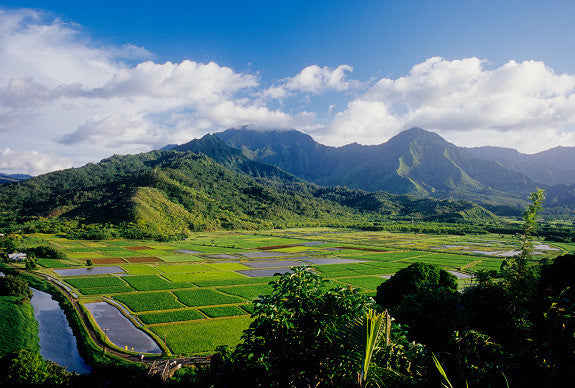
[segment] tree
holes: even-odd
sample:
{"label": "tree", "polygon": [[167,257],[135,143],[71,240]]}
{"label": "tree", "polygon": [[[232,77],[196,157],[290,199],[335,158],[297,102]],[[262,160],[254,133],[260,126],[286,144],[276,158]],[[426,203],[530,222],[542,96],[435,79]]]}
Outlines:
{"label": "tree", "polygon": [[404,297],[407,295],[415,294],[420,288],[429,286],[434,287],[440,287],[456,291],[458,286],[456,277],[444,270],[436,266],[418,262],[400,270],[388,280],[377,287],[376,302],[385,308],[390,308],[399,305]]}
{"label": "tree", "polygon": [[19,277],[9,274],[4,277],[0,277],[0,295],[14,296],[20,299],[31,299],[32,295],[32,292],[27,282]]}
{"label": "tree", "polygon": [[326,281],[306,267],[294,267],[292,274],[284,274],[276,281],[271,283],[274,287],[272,293],[254,302],[254,321],[244,333],[242,339],[232,356],[231,366],[232,374],[241,375],[245,384],[266,386],[315,385],[326,383],[338,385],[334,380],[352,382],[357,380],[357,371],[352,357],[344,351],[341,342],[337,340],[344,327],[363,314],[373,303],[372,299],[353,288],[339,288],[329,289]]}
{"label": "tree", "polygon": [[9,357],[7,374],[0,378],[0,383],[4,383],[7,386],[16,386],[28,387],[32,386],[45,387],[60,387],[69,385],[70,381],[72,375],[62,367],[50,361],[45,361],[38,352],[26,349],[21,349]]}
{"label": "tree", "polygon": [[517,324],[519,328],[528,325],[527,316],[531,306],[533,306],[537,285],[537,275],[535,266],[530,263],[533,252],[533,247],[532,238],[537,229],[537,216],[541,209],[545,198],[543,190],[538,188],[529,197],[531,202],[523,216],[522,234],[519,236],[520,244],[520,254],[511,260],[511,263],[506,267],[505,281],[510,294],[514,298],[513,305],[517,312]]}
{"label": "tree", "polygon": [[33,270],[37,268],[37,266],[36,262],[33,257],[27,257],[25,260],[25,268],[28,270]]}

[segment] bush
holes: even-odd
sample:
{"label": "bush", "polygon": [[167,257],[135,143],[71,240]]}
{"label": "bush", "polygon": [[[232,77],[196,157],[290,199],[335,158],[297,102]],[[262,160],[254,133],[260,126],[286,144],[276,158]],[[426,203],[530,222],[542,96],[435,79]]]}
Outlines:
{"label": "bush", "polygon": [[377,287],[376,302],[385,308],[390,308],[400,304],[404,296],[415,294],[420,288],[427,287],[439,287],[451,290],[456,291],[458,286],[457,282],[457,278],[446,271],[434,265],[417,262],[412,264],[405,268],[400,270],[388,280]]}

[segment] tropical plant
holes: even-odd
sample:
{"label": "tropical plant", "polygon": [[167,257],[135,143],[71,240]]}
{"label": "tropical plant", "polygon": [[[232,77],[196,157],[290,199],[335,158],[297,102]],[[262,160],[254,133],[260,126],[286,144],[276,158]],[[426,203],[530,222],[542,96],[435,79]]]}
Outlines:
{"label": "tropical plant", "polygon": [[360,387],[366,387],[373,383],[377,384],[380,379],[373,371],[374,364],[373,360],[379,351],[390,345],[391,318],[387,311],[379,313],[370,308],[363,316],[359,317],[348,325],[345,329],[342,338],[347,342],[347,346],[351,346],[355,348],[354,352],[360,367],[358,373],[358,383]]}

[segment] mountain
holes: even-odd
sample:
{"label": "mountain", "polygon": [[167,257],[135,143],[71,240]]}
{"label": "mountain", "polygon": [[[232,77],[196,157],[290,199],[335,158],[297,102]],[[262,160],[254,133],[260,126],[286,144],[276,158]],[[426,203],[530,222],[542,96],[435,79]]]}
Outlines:
{"label": "mountain", "polygon": [[8,183],[22,181],[31,178],[32,176],[24,174],[6,174],[0,173],[0,184],[4,183]]}
{"label": "mountain", "polygon": [[136,155],[114,156],[97,163],[42,175],[17,184],[0,185],[0,225],[5,227],[24,222],[32,223],[39,230],[52,223],[78,220],[85,224],[100,223],[121,229],[124,236],[138,238],[148,237],[161,238],[185,235],[191,231],[222,228],[227,229],[269,227],[291,225],[321,225],[353,223],[357,224],[386,217],[396,217],[443,221],[488,220],[495,217],[483,208],[468,202],[440,201],[341,188],[325,188],[308,183],[276,167],[248,159],[238,150],[227,145],[218,136],[208,135],[165,151],[154,151]]}
{"label": "mountain", "polygon": [[545,151],[534,154],[523,154],[513,149],[500,147],[476,147],[474,148],[464,148],[465,152],[469,155],[495,161],[509,169],[523,173],[535,181],[549,185],[566,184],[575,184],[575,147],[558,147]]}
{"label": "mountain", "polygon": [[504,213],[515,213],[526,205],[526,196],[543,183],[531,178],[522,171],[512,169],[497,160],[472,155],[465,149],[455,146],[434,133],[418,128],[413,128],[402,132],[383,144],[363,146],[355,143],[340,147],[330,147],[318,143],[309,136],[295,130],[281,131],[267,130],[231,129],[216,134],[229,145],[238,149],[250,159],[274,165],[305,180],[324,186],[343,186],[371,191],[383,191],[395,194],[407,194],[445,199],[458,199],[471,200]]}

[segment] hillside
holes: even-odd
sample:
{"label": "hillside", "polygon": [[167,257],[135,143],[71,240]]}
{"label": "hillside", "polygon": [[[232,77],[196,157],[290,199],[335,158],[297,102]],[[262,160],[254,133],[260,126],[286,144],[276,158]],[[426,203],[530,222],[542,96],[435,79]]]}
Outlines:
{"label": "hillside", "polygon": [[[440,199],[470,200],[502,214],[518,214],[526,204],[526,196],[537,187],[547,188],[551,195],[557,195],[563,199],[550,198],[553,204],[561,202],[561,206],[575,208],[575,202],[570,202],[572,187],[560,186],[551,189],[550,180],[535,179],[529,176],[515,163],[506,163],[488,156],[490,151],[492,155],[508,155],[511,160],[518,152],[514,150],[485,149],[483,153],[455,146],[434,133],[418,128],[413,128],[402,132],[383,144],[365,146],[354,143],[341,147],[330,147],[318,143],[309,136],[295,130],[283,131],[261,131],[242,129],[232,129],[216,134],[229,145],[238,149],[250,159],[274,165],[305,180],[324,186],[343,186],[371,191],[383,191],[395,194],[408,194],[424,197],[429,196]],[[548,168],[540,171],[539,175],[551,174]]]}
{"label": "hillside", "polygon": [[0,173],[0,184],[7,183],[9,183],[21,181],[31,178],[31,176],[30,175],[22,174],[6,174]]}
{"label": "hillside", "polygon": [[473,148],[463,148],[468,155],[494,161],[509,169],[523,173],[535,181],[548,185],[569,184],[575,184],[575,147],[558,147],[545,151],[534,154],[524,154],[510,148],[494,147],[477,147]]}
{"label": "hillside", "polygon": [[3,226],[41,219],[80,220],[84,223],[110,224],[123,230],[124,234],[134,237],[176,236],[199,230],[272,227],[285,224],[317,225],[348,221],[360,222],[385,216],[448,221],[492,219],[492,214],[472,203],[428,200],[339,188],[323,188],[303,181],[272,166],[250,160],[215,136],[208,135],[202,138],[168,151],[154,151],[137,155],[115,156],[83,167],[58,171],[33,178],[19,184],[8,184],[0,187],[0,209]]}

